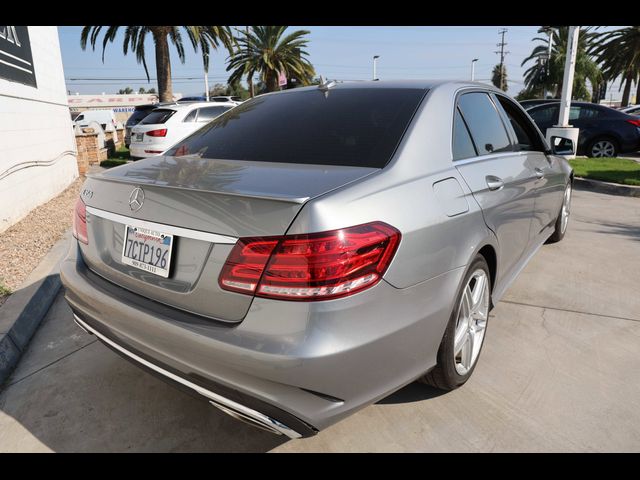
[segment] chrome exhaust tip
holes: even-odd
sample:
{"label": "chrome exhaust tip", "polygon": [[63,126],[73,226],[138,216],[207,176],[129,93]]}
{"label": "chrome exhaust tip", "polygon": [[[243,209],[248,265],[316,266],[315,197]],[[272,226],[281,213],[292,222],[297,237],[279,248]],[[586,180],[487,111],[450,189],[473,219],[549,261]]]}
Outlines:
{"label": "chrome exhaust tip", "polygon": [[283,433],[272,426],[267,424],[262,421],[252,417],[219,404],[209,399],[209,403],[218,409],[237,420],[241,421],[254,427],[272,433],[279,435],[283,435]]}

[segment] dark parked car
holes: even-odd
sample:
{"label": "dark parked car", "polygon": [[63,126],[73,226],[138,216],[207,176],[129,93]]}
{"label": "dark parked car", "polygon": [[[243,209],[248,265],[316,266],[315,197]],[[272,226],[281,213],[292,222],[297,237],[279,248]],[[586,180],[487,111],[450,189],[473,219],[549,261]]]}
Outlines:
{"label": "dark parked car", "polygon": [[525,109],[528,109],[534,106],[547,103],[559,102],[559,100],[557,99],[531,99],[529,100],[525,100],[519,101],[520,105]]}
{"label": "dark parked car", "polygon": [[[602,105],[585,102],[572,102],[569,117],[569,124],[580,129],[577,150],[577,154],[592,157],[614,157],[621,153],[634,152],[640,150],[640,119],[636,116],[627,114]],[[543,133],[549,128],[557,124],[560,105],[558,101],[529,107],[524,106],[528,113]]]}
{"label": "dark parked car", "polygon": [[139,105],[135,107],[134,111],[127,121],[125,127],[125,145],[128,149],[131,142],[131,131],[132,127],[136,125],[150,113],[154,109],[158,107],[158,104],[148,104],[146,105]]}

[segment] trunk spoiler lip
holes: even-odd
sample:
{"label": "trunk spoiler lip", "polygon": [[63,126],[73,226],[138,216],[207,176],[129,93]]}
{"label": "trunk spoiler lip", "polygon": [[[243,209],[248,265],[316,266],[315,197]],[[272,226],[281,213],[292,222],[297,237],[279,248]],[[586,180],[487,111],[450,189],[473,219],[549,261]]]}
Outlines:
{"label": "trunk spoiler lip", "polygon": [[121,184],[127,184],[135,186],[154,188],[154,187],[175,189],[180,190],[189,189],[189,191],[232,196],[245,197],[290,203],[303,204],[313,197],[308,196],[300,197],[295,196],[275,195],[250,191],[241,191],[233,192],[217,190],[203,189],[196,188],[189,186],[171,185],[154,183],[137,181],[120,178],[113,178],[102,176],[99,174],[89,174],[85,178],[100,181],[106,181]]}
{"label": "trunk spoiler lip", "polygon": [[[291,195],[275,193],[261,192],[257,190],[241,190],[233,191],[199,188],[187,185],[164,184],[138,178],[129,178],[122,176],[112,176],[107,173],[127,166],[127,164],[113,168],[105,172],[91,173],[87,174],[85,178],[97,181],[105,181],[136,186],[154,188],[189,189],[190,191],[222,195],[241,197],[246,197],[297,204],[301,205],[312,199],[320,197],[351,184],[360,181],[373,175],[380,173],[383,169],[379,168],[365,167],[353,167],[337,166],[340,168],[366,170],[362,175],[348,180],[343,183],[332,187],[320,193],[308,195]],[[264,162],[258,162],[238,161],[246,163],[266,163]],[[312,165],[319,168],[324,165]],[[331,168],[335,166],[325,166],[323,167]]]}

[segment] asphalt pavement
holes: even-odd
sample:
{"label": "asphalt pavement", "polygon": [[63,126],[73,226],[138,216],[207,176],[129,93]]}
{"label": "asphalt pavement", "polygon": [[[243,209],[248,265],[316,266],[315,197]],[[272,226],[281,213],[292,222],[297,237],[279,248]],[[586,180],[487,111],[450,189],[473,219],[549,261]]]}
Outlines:
{"label": "asphalt pavement", "polygon": [[232,419],[201,401],[177,390],[127,362],[75,326],[70,310],[59,294],[13,374],[0,394],[0,452],[30,451],[83,452],[143,451],[147,452],[224,452],[239,451],[312,452],[545,451],[640,451],[640,299],[638,283],[640,268],[640,199],[575,190],[569,230],[562,243],[543,246],[492,313],[483,351],[472,379],[460,389],[446,394],[421,384],[412,384],[309,439],[289,440],[256,429]]}

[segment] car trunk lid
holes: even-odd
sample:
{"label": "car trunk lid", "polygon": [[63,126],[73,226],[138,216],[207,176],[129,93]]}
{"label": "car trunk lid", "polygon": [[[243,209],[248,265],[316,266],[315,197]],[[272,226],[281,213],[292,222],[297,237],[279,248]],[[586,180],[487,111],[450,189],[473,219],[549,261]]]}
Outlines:
{"label": "car trunk lid", "polygon": [[[238,237],[283,235],[306,201],[364,177],[378,170],[373,168],[291,164],[203,159],[192,155],[180,157],[154,157],[110,170],[88,178],[81,193],[87,208],[88,245],[80,244],[84,260],[91,270],[124,288],[170,306],[222,321],[235,322],[243,319],[250,305],[252,297],[223,290],[218,285],[219,272]],[[123,263],[122,255],[126,225],[151,229],[173,236],[170,273],[168,279]],[[141,189],[143,197],[135,196],[143,205],[135,211],[129,204],[134,189]]]}

